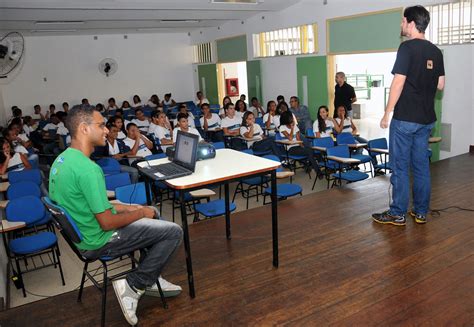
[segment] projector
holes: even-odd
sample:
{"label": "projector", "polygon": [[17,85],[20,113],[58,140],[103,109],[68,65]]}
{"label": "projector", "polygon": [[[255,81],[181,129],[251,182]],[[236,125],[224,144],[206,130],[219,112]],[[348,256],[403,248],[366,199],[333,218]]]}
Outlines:
{"label": "projector", "polygon": [[[216,154],[216,150],[212,144],[208,143],[200,143],[199,145],[198,143],[197,154],[197,160],[203,160],[215,158]],[[173,145],[172,147],[168,147],[166,150],[166,155],[171,161],[173,157],[174,158],[175,151],[175,147]]]}

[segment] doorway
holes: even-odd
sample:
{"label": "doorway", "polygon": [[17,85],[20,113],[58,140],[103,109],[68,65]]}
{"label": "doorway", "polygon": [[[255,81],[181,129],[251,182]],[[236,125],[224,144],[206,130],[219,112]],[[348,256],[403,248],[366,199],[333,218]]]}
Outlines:
{"label": "doorway", "polygon": [[217,65],[218,92],[219,98],[219,104],[222,104],[222,100],[225,96],[229,96],[234,104],[239,98],[241,94],[245,94],[248,98],[247,66],[246,61],[241,62],[221,63]]}

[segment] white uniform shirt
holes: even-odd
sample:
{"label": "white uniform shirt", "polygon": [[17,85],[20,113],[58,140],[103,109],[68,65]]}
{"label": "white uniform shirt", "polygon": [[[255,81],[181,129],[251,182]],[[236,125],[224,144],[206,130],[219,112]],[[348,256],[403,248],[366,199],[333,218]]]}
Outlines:
{"label": "white uniform shirt", "polygon": [[150,124],[149,120],[148,119],[142,120],[144,121],[137,119],[133,119],[131,122],[137,125],[138,128],[141,132],[148,133],[149,128]]}
{"label": "white uniform shirt", "polygon": [[[263,139],[264,132],[263,131],[259,124],[254,124],[254,131],[253,136],[251,141],[247,141],[248,148],[252,148],[251,147],[254,143]],[[244,134],[248,132],[250,129],[249,127],[241,126],[240,129],[240,135],[243,137],[247,138]]]}
{"label": "white uniform shirt", "polygon": [[[139,146],[137,151],[136,156],[143,157],[145,157],[152,154],[152,153],[147,147],[143,140],[140,138],[139,142]],[[134,146],[136,141],[128,137],[124,139],[124,142],[131,150]],[[130,158],[129,161],[130,165],[131,164],[137,159],[135,158]]]}
{"label": "white uniform shirt", "polygon": [[[215,130],[220,128],[221,124],[221,120],[219,116],[217,114],[213,113],[210,115],[212,115],[210,119],[207,119],[208,127],[208,131],[215,131]],[[204,117],[201,117],[200,120],[201,127],[204,129]]]}
{"label": "white uniform shirt", "polygon": [[[348,117],[344,119],[343,128],[342,132],[340,133],[352,133],[352,120]],[[338,124],[342,121],[341,120],[340,118],[335,118],[335,120]]]}
{"label": "white uniform shirt", "polygon": [[[194,134],[199,136],[199,142],[203,141],[203,140],[200,134],[197,129],[196,129],[192,127],[188,127],[188,129],[187,133],[189,133]],[[182,130],[181,129],[180,127],[176,127],[173,131],[173,141],[176,142],[178,131]]]}
{"label": "white uniform shirt", "polygon": [[[288,139],[284,134],[283,132],[287,132],[289,135],[291,131],[290,127],[289,129],[286,125],[281,125],[279,129],[279,132],[281,136],[284,140],[288,140]],[[293,141],[297,141],[297,133],[301,131],[299,129],[296,123],[293,130]],[[300,146],[297,144],[293,144],[295,145],[291,145],[287,146],[287,149],[289,149],[296,146]]]}
{"label": "white uniform shirt", "polygon": [[240,130],[241,122],[242,124],[242,119],[236,116],[232,117],[234,118],[226,117],[221,121],[221,126],[222,128],[226,128],[231,131]]}
{"label": "white uniform shirt", "polygon": [[314,121],[313,128],[314,136],[316,136],[316,133],[319,132],[321,138],[327,137],[331,137],[331,134],[333,130],[334,125],[332,121],[330,119],[326,119],[325,122],[326,127],[324,131],[319,131],[319,121],[317,120]]}

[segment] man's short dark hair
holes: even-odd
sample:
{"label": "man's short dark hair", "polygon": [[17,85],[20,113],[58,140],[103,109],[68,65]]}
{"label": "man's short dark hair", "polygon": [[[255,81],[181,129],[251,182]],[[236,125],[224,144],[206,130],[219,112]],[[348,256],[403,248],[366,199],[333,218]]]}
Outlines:
{"label": "man's short dark hair", "polygon": [[17,108],[13,110],[13,116],[16,117],[21,117],[22,113],[22,110],[18,108]]}
{"label": "man's short dark hair", "polygon": [[143,109],[140,107],[138,107],[135,109],[135,113],[141,111],[139,112],[143,112]]}
{"label": "man's short dark hair", "polygon": [[290,100],[294,100],[299,103],[299,98],[296,96],[292,96],[291,95]]}
{"label": "man's short dark hair", "polygon": [[203,94],[202,91],[198,91],[196,94],[197,97],[199,94]]}
{"label": "man's short dark hair", "polygon": [[408,23],[415,22],[415,25],[417,29],[420,33],[425,33],[425,31],[430,21],[430,15],[427,9],[422,6],[418,5],[416,6],[408,7],[404,10],[404,14],[403,14],[406,19]]}
{"label": "man's short dark hair", "polygon": [[283,95],[278,95],[277,98],[277,102],[281,101],[280,100],[284,101],[285,99]]}
{"label": "man's short dark hair", "polygon": [[251,102],[256,101],[258,101],[258,98],[256,97],[252,97],[251,100]]}
{"label": "man's short dark hair", "polygon": [[177,120],[179,123],[179,120],[185,118],[183,119],[188,119],[188,114],[186,113],[179,113],[177,116]]}
{"label": "man's short dark hair", "polygon": [[22,123],[22,119],[19,117],[15,117],[17,118],[12,119],[9,126],[8,125],[9,130],[12,126],[12,125],[16,125],[20,126]]}
{"label": "man's short dark hair", "polygon": [[137,125],[136,124],[131,122],[132,123],[128,123],[126,127],[127,131],[132,127],[134,126],[137,127]]}
{"label": "man's short dark hair", "polygon": [[187,108],[186,104],[183,103],[179,105],[179,109],[185,108],[186,110]]}
{"label": "man's short dark hair", "polygon": [[201,105],[201,109],[203,109],[205,107],[210,108],[210,105],[208,103],[204,103]]}
{"label": "man's short dark hair", "polygon": [[93,114],[96,109],[92,106],[82,104],[80,105],[76,105],[72,107],[67,116],[66,121],[66,126],[69,131],[71,138],[75,138],[77,134],[78,130],[78,126],[82,123],[91,124],[93,121]]}

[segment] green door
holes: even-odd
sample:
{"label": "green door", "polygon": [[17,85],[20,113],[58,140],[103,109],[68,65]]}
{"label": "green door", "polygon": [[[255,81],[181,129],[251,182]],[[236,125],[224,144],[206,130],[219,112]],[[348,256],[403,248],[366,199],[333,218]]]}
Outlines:
{"label": "green door", "polygon": [[199,65],[198,67],[199,89],[203,92],[205,96],[210,102],[210,104],[219,104],[218,96],[217,73],[217,69],[216,64],[206,64],[204,65]]}
{"label": "green door", "polygon": [[308,106],[312,120],[315,120],[317,115],[317,108],[321,105],[328,105],[327,60],[327,56],[314,56],[310,57],[303,57],[297,58],[297,85],[298,95],[301,104],[304,104]]}
{"label": "green door", "polygon": [[261,85],[262,78],[261,77],[261,69],[260,60],[254,60],[252,61],[247,61],[247,75],[248,91],[247,98],[249,102],[252,97],[257,97],[262,103],[263,99]]}
{"label": "green door", "polygon": [[[435,97],[435,111],[437,119],[437,120],[434,127],[432,131],[432,135],[430,136],[434,136],[438,137],[441,136],[441,130],[442,108],[442,99],[443,93],[442,91],[438,91]],[[432,152],[431,162],[438,161],[440,157],[440,143],[435,143],[430,145]]]}

